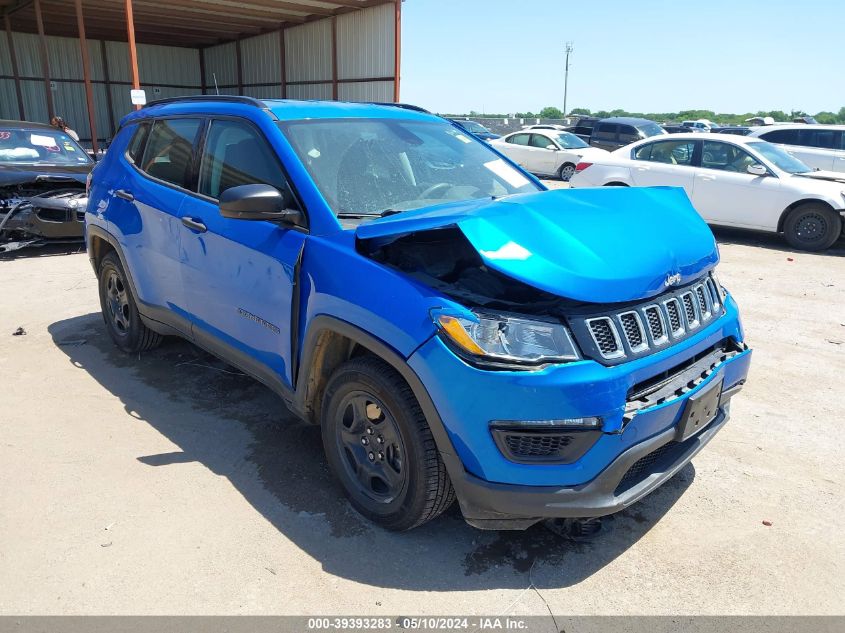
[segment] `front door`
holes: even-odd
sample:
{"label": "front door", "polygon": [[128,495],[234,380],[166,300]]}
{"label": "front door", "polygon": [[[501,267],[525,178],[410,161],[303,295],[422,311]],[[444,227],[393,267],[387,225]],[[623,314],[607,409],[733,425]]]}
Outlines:
{"label": "front door", "polygon": [[225,189],[243,184],[266,183],[281,190],[288,186],[278,158],[260,131],[244,119],[215,119],[210,122],[200,169],[198,188],[199,196],[188,197],[182,208],[182,231],[183,277],[195,339],[208,347],[221,346],[224,353],[258,376],[272,374],[271,380],[280,380],[289,388],[293,382],[291,359],[291,324],[297,265],[306,237],[303,232],[265,221],[234,220],[220,216],[217,200]]}
{"label": "front door", "polygon": [[754,157],[738,146],[728,143],[702,140],[701,166],[695,169],[696,173],[692,199],[694,206],[707,222],[734,226],[772,230],[776,228],[779,217],[786,204],[782,198],[779,179],[774,176],[755,176],[747,172],[747,166],[758,163]]}
{"label": "front door", "polygon": [[547,175],[556,173],[556,162],[558,155],[557,144],[545,135],[534,133],[531,137],[528,148],[531,166],[530,171],[541,174]]}

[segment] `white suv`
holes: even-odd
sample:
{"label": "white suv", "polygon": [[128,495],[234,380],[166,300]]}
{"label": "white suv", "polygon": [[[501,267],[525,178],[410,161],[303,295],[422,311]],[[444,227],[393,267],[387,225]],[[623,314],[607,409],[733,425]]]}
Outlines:
{"label": "white suv", "polygon": [[767,126],[753,129],[748,136],[761,138],[769,142],[781,145],[790,153],[810,167],[825,171],[845,172],[845,125],[795,124]]}

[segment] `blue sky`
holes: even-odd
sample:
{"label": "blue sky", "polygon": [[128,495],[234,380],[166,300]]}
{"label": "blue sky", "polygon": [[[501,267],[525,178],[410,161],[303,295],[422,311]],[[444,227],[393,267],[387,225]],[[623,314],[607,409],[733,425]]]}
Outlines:
{"label": "blue sky", "polygon": [[803,109],[813,114],[822,110],[838,111],[845,102],[845,0],[771,0],[743,1],[577,0],[405,0],[403,6],[401,99],[443,113],[536,111],[547,105],[563,106],[563,51],[566,40],[575,42],[570,69],[568,107],[660,112],[697,108],[726,112]]}

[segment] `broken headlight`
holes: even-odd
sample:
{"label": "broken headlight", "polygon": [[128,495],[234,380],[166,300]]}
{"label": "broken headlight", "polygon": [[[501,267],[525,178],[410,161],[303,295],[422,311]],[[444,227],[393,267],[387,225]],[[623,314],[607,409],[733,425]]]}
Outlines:
{"label": "broken headlight", "polygon": [[580,357],[568,329],[559,323],[532,320],[508,315],[473,312],[472,317],[456,316],[441,313],[435,315],[435,322],[447,339],[462,351],[486,360],[518,364],[522,363],[565,362],[578,360]]}

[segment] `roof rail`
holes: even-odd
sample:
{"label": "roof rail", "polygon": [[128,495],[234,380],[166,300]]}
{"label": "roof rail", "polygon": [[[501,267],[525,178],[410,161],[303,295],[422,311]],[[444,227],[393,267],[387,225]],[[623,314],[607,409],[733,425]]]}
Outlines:
{"label": "roof rail", "polygon": [[395,107],[410,110],[416,111],[424,113],[431,114],[430,111],[418,106],[412,104],[391,102],[372,102],[372,105],[386,106],[391,107]]}
{"label": "roof rail", "polygon": [[226,102],[239,103],[265,109],[267,106],[261,101],[253,97],[233,95],[188,95],[184,96],[157,99],[149,102],[143,107],[150,107],[156,105],[185,102],[198,101]]}

